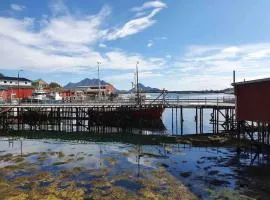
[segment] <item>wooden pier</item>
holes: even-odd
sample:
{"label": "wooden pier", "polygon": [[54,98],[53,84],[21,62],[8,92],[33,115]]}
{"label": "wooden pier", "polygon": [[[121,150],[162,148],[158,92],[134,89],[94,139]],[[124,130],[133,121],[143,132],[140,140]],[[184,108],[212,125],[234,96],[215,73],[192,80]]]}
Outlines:
{"label": "wooden pier", "polygon": [[168,99],[161,95],[161,98],[151,99],[145,99],[139,104],[135,101],[120,99],[116,101],[104,101],[78,102],[74,103],[66,102],[54,104],[50,102],[45,102],[38,104],[23,103],[14,105],[10,104],[4,104],[0,105],[0,131],[10,130],[21,131],[26,130],[33,131],[41,130],[52,131],[75,132],[114,132],[120,129],[127,132],[131,128],[136,128],[141,129],[148,128],[152,130],[165,128],[161,120],[156,120],[152,121],[143,119],[134,121],[135,120],[124,120],[121,118],[116,119],[111,119],[104,124],[99,122],[99,116],[94,116],[90,113],[109,112],[119,108],[123,115],[131,110],[145,108],[158,108],[162,107],[167,109],[171,109],[172,119],[176,124],[175,126],[180,125],[181,129],[179,134],[183,135],[184,118],[183,113],[183,109],[196,109],[194,120],[197,134],[204,133],[203,126],[205,122],[204,117],[204,109],[211,110],[210,122],[213,127],[213,133],[228,132],[234,130],[235,126],[235,107],[234,103],[223,98],[217,99],[178,99]]}

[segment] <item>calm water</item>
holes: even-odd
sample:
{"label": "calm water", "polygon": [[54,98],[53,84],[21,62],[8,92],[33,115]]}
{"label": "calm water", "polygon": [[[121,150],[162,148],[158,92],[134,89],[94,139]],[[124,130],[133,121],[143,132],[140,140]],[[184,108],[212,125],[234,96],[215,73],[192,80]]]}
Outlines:
{"label": "calm water", "polygon": [[[194,199],[252,199],[270,199],[270,160],[268,154],[259,153],[250,149],[231,147],[195,147],[185,144],[178,144],[158,143],[154,145],[141,140],[131,140],[111,139],[109,143],[101,139],[93,139],[89,134],[84,137],[78,138],[70,133],[39,133],[38,131],[32,133],[32,137],[0,137],[0,198],[13,197],[20,199],[32,199],[53,198],[68,199],[72,197],[76,199]],[[180,123],[176,122],[176,118],[172,119],[171,109],[166,109],[162,117],[162,122],[166,129],[162,131],[145,129],[144,133],[180,134]],[[184,134],[195,133],[195,109],[184,109]],[[211,111],[204,111],[205,121],[204,128],[205,132],[211,132],[210,115]],[[205,94],[188,95],[188,98],[205,98]],[[222,94],[211,94],[206,96],[210,98],[222,97]],[[187,95],[177,95],[181,98],[187,98]],[[138,129],[134,129],[132,133],[138,133]],[[63,139],[63,134],[69,139]],[[45,134],[49,137],[44,138]],[[169,94],[174,96],[178,94]]]}
{"label": "calm water", "polygon": [[[175,135],[180,135],[181,133],[181,128],[180,109],[177,109],[177,117],[176,114],[176,109],[173,110],[168,108],[164,112],[162,118],[163,123],[166,128],[166,133],[170,135],[172,134]],[[196,125],[195,120],[196,110],[193,108],[186,108],[184,109],[183,110],[183,134],[195,134],[196,132]],[[205,94],[183,94],[169,93],[168,98],[190,99],[214,99],[221,98],[219,99],[226,98],[231,98],[234,96],[230,95],[221,93]],[[210,122],[211,115],[212,111],[212,109],[204,109],[204,113],[203,114],[204,118],[203,129],[205,133],[210,133],[214,130],[212,130],[212,125]],[[159,94],[149,94],[153,97],[155,97]],[[173,111],[173,116],[172,114]]]}
{"label": "calm water", "polygon": [[[240,199],[240,193],[255,197],[259,196],[266,200],[270,190],[259,190],[259,183],[254,180],[265,180],[269,182],[269,172],[263,175],[250,173],[256,170],[269,169],[269,157],[262,154],[253,154],[250,152],[240,152],[233,148],[207,148],[193,147],[182,144],[170,144],[150,145],[130,144],[117,142],[112,142],[106,143],[102,142],[70,141],[43,139],[36,140],[30,139],[25,139],[11,140],[10,138],[0,137],[0,172],[1,176],[17,189],[26,192],[34,190],[31,186],[27,185],[29,182],[28,177],[35,177],[35,182],[40,182],[40,188],[43,183],[47,187],[55,184],[64,172],[70,171],[71,175],[66,178],[65,181],[72,181],[76,188],[83,189],[85,197],[93,193],[93,188],[98,189],[95,180],[98,179],[100,184],[108,187],[103,189],[113,190],[117,188],[130,193],[130,198],[135,197],[143,198],[142,191],[148,191],[155,195],[164,194],[157,188],[162,187],[167,193],[176,189],[183,184],[187,187],[188,191],[194,193],[198,198],[205,199],[215,199],[216,196],[224,196],[228,197],[238,195]],[[257,188],[245,182],[253,179],[253,184],[257,184]],[[41,180],[37,179],[45,172],[48,174]],[[25,164],[23,168],[17,167],[21,163]],[[22,156],[23,160],[16,161]],[[56,186],[62,189],[62,186],[58,185]],[[14,166],[9,169],[8,166]],[[159,185],[153,186],[154,183]],[[21,181],[18,185],[18,180]]]}

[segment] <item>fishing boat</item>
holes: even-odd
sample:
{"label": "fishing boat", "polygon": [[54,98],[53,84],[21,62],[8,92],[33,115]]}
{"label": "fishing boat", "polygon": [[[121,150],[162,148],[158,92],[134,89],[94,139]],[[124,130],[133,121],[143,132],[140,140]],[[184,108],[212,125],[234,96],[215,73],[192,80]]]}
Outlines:
{"label": "fishing boat", "polygon": [[46,92],[42,89],[44,88],[38,88],[34,90],[32,96],[32,98],[31,99],[35,101],[40,101],[45,100],[47,99]]}
{"label": "fishing boat", "polygon": [[102,110],[102,109],[97,110],[93,109],[92,110],[90,109],[88,114],[90,118],[94,121],[98,122],[105,122],[106,124],[111,123],[109,122],[113,120],[117,121],[121,121],[125,123],[128,121],[137,120],[154,120],[161,119],[164,109],[165,109],[163,105],[152,105],[144,106],[142,105],[145,99],[145,95],[144,95],[139,91],[138,64],[138,62],[136,66],[135,80],[135,84],[133,84],[135,88],[135,92],[132,95],[131,101],[129,102],[134,102],[134,106],[124,107],[118,107],[107,109]]}
{"label": "fishing boat", "polygon": [[50,93],[46,96],[50,99],[57,101],[62,101],[63,97],[62,99],[62,95],[61,97],[60,94],[57,92],[52,92]]}
{"label": "fishing boat", "polygon": [[42,103],[48,100],[47,96],[47,92],[41,87],[36,88],[38,89],[33,90],[32,96],[27,98],[22,99],[22,101],[20,102],[25,103]]}

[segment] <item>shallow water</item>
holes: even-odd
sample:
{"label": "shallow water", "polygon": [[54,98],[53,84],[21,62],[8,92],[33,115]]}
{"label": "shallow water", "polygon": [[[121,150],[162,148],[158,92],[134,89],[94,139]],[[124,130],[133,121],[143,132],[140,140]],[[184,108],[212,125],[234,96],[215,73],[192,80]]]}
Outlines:
{"label": "shallow water", "polygon": [[[260,191],[256,188],[253,190],[243,183],[247,178],[255,178],[250,175],[253,170],[246,174],[245,171],[253,166],[257,170],[262,167],[269,169],[269,158],[262,154],[257,154],[258,158],[254,160],[255,154],[240,152],[233,148],[215,147],[207,148],[193,147],[182,144],[168,144],[150,145],[130,144],[118,142],[100,142],[66,141],[54,139],[12,139],[1,136],[0,141],[0,171],[2,182],[0,182],[0,192],[4,182],[10,184],[13,188],[5,189],[11,191],[11,193],[15,190],[25,194],[39,193],[41,188],[51,188],[63,190],[73,188],[78,193],[70,195],[79,195],[76,197],[103,198],[114,196],[121,199],[125,197],[129,199],[140,198],[156,197],[161,199],[167,196],[177,199],[176,195],[185,194],[188,199],[193,199],[192,192],[200,199],[216,199],[217,195],[234,195],[246,194],[249,196],[266,198],[270,191],[268,187],[264,191]],[[31,187],[31,181],[36,182],[35,186]],[[61,194],[50,191],[56,196]],[[261,177],[257,173],[256,179]],[[17,167],[23,163],[23,167]],[[266,173],[262,177],[268,177]],[[104,194],[98,193],[102,190]],[[179,190],[179,194],[174,192]]]}
{"label": "shallow water", "polygon": [[[6,197],[15,197],[19,199],[31,199],[52,198],[68,199],[72,197],[78,199],[185,199],[270,199],[270,163],[269,154],[264,154],[253,149],[230,147],[196,147],[185,144],[171,144],[152,136],[140,138],[138,134],[155,134],[180,135],[181,131],[180,118],[172,117],[172,109],[166,109],[162,117],[162,123],[166,126],[164,130],[149,128],[136,128],[119,130],[121,134],[108,137],[111,132],[117,132],[118,128],[108,128],[106,134],[103,130],[98,128],[99,135],[91,135],[93,130],[88,130],[84,133],[70,133],[29,131],[25,133],[18,132],[19,137],[0,137],[0,199]],[[195,134],[195,109],[184,109],[183,134]],[[212,110],[204,110],[204,132],[211,132],[210,115]],[[222,97],[223,94],[198,94],[192,95],[182,95],[178,98],[205,98],[206,95],[210,98]]]}

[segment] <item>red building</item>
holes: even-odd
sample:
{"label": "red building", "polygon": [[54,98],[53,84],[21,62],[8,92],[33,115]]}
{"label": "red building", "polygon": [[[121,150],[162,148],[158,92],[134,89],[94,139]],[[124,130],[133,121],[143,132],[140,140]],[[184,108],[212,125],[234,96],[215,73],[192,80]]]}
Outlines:
{"label": "red building", "polygon": [[31,96],[32,96],[32,95],[34,88],[29,87],[21,88],[11,87],[1,91],[0,94],[1,92],[0,98],[1,98],[6,101],[8,101],[12,99],[16,99],[21,98],[19,99],[27,98]]}
{"label": "red building", "polygon": [[235,84],[235,92],[237,105],[236,106],[236,115],[237,121],[250,121],[266,123],[270,123],[270,78],[266,78],[268,79],[261,79],[255,80],[236,83]]}
{"label": "red building", "polygon": [[99,91],[101,95],[109,95],[115,93],[116,90],[115,89],[112,85],[108,84],[105,85],[99,85],[101,86],[96,85],[84,86],[79,86],[78,85],[77,90],[81,90],[83,91],[85,95],[98,95]]}

